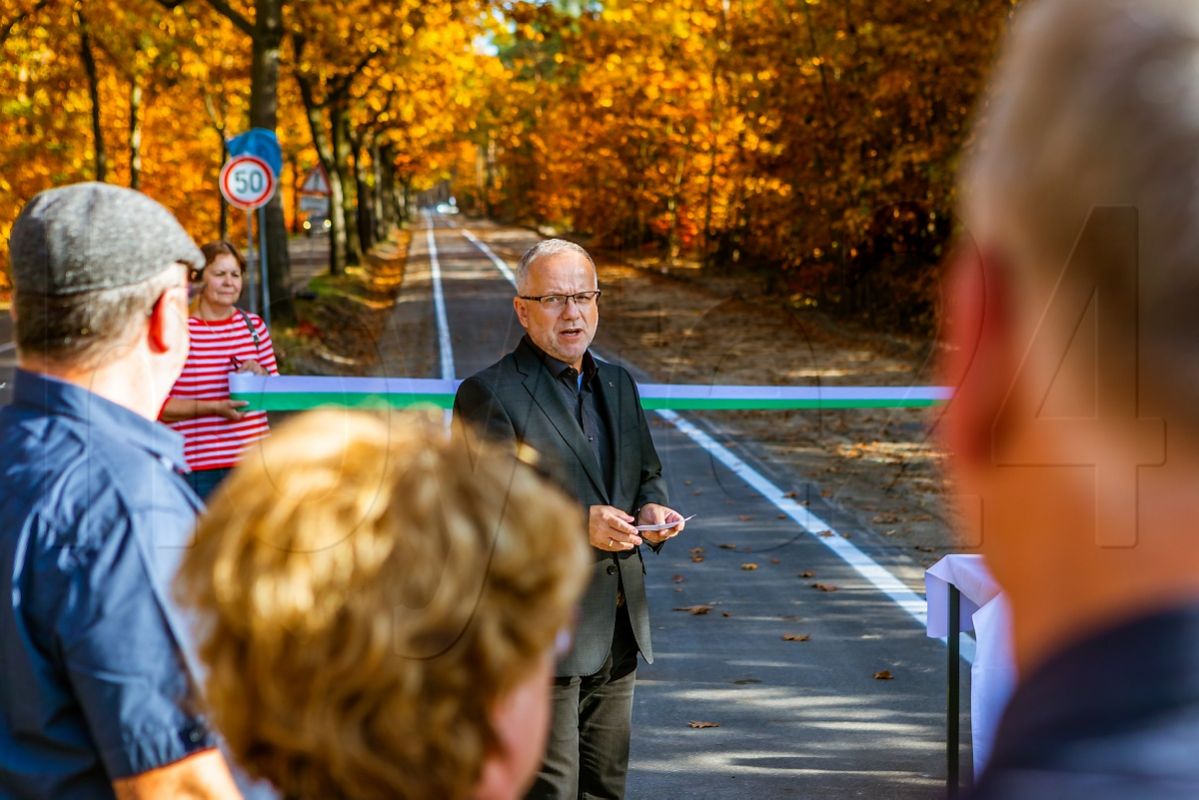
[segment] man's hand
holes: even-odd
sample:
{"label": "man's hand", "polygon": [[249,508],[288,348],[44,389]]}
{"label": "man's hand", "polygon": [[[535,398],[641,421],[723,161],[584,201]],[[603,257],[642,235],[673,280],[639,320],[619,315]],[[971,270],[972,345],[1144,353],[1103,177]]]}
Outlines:
{"label": "man's hand", "polygon": [[640,525],[656,525],[671,522],[678,522],[673,527],[658,531],[645,531],[640,534],[651,544],[658,545],[679,534],[685,528],[685,521],[679,513],[665,506],[654,503],[647,503],[639,511],[636,523]]}
{"label": "man's hand", "polygon": [[589,510],[589,541],[592,547],[608,552],[616,552],[630,550],[642,543],[642,539],[632,524],[634,520],[632,516],[615,507],[606,505],[592,505]]}

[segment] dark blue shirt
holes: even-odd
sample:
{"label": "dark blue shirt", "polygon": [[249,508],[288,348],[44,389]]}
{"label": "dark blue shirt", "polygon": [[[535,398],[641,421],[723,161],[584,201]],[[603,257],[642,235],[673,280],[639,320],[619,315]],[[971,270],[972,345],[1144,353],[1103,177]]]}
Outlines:
{"label": "dark blue shirt", "polygon": [[182,439],[173,431],[79,387],[29,372],[17,371],[12,405],[0,409],[0,798],[112,798],[111,781],[145,772],[215,745],[215,740],[194,708],[183,638],[169,595],[169,581],[188,542],[200,504],[178,472],[184,463]]}
{"label": "dark blue shirt", "polygon": [[1027,676],[1019,685],[1004,714],[989,763],[971,796],[971,800],[1051,800],[1082,798],[1089,800],[1176,800],[1199,797],[1199,605],[1191,605],[1148,615],[1116,626],[1066,648]]}

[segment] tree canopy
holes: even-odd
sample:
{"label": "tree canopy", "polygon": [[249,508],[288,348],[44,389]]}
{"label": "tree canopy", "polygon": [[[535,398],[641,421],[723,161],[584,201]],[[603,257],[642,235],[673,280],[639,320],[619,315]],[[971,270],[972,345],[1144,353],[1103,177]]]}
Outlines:
{"label": "tree canopy", "polygon": [[596,246],[651,253],[717,270],[761,269],[794,299],[879,315],[886,323],[926,327],[933,309],[936,265],[953,230],[954,172],[987,71],[1016,0],[627,0],[536,2],[462,0],[0,0],[0,132],[9,146],[0,155],[0,241],[25,200],[50,185],[93,178],[138,187],[172,208],[197,239],[245,237],[241,215],[224,216],[215,179],[225,156],[223,140],[250,127],[252,105],[273,102],[285,155],[281,208],[294,225],[296,184],[319,162],[330,176],[333,192],[332,265],[337,271],[410,213],[417,193],[447,182],[467,210],[577,234]]}

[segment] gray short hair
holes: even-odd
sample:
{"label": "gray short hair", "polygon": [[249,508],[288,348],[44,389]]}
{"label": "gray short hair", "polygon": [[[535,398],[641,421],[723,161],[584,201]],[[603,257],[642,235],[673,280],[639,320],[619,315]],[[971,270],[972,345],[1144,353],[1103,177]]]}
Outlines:
{"label": "gray short hair", "polygon": [[962,178],[963,212],[969,231],[987,243],[1006,247],[1018,281],[1042,297],[1055,284],[1094,208],[1104,206],[1132,206],[1139,219],[1139,269],[1093,252],[1084,267],[1097,283],[1127,294],[1140,290],[1139,313],[1119,319],[1122,346],[1137,347],[1157,365],[1144,364],[1145,376],[1169,386],[1185,385],[1199,399],[1199,316],[1193,308],[1199,289],[1199,7],[1191,0],[1061,0],[1030,4],[1020,13],[979,126],[979,144],[967,159]]}
{"label": "gray short hair", "polygon": [[575,253],[584,257],[594,270],[595,262],[587,251],[581,246],[573,242],[561,239],[545,239],[532,246],[521,256],[516,269],[516,282],[518,291],[522,291],[527,282],[530,267],[538,259],[566,252]]}
{"label": "gray short hair", "polygon": [[42,358],[55,363],[87,369],[100,365],[111,348],[124,342],[133,326],[144,319],[160,295],[169,288],[178,285],[186,267],[177,263],[147,280],[126,286],[66,295],[51,295],[19,290],[14,292],[14,323],[16,344],[20,354]]}

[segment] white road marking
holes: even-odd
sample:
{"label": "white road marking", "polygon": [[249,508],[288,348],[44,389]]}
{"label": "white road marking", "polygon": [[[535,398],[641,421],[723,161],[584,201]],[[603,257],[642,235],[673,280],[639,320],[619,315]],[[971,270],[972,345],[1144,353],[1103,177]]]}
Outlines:
{"label": "white road marking", "polygon": [[438,329],[441,379],[452,380],[456,377],[452,346],[447,317],[441,278],[441,272],[434,232],[432,215],[427,211],[425,212],[428,256],[430,262],[436,322]]}

